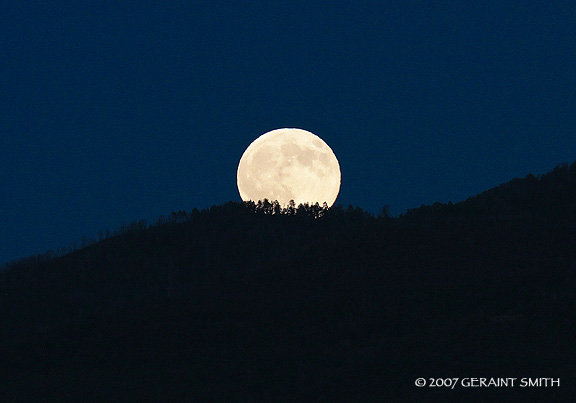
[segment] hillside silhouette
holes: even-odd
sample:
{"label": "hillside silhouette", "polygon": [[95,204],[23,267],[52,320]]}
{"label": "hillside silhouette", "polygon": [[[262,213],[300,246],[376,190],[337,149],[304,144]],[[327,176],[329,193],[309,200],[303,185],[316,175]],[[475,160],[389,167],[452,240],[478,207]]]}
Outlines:
{"label": "hillside silhouette", "polygon": [[[512,401],[561,401],[574,394],[576,318],[576,163],[560,165],[547,174],[516,179],[458,203],[438,203],[413,209],[395,218],[384,212],[376,217],[357,207],[290,206],[284,210],[275,202],[252,203],[230,202],[208,209],[176,212],[152,225],[136,221],[68,253],[50,253],[7,264],[0,274],[0,371],[0,401]],[[415,387],[413,382],[420,377],[545,377],[562,379],[560,388],[494,388],[481,390]]]}

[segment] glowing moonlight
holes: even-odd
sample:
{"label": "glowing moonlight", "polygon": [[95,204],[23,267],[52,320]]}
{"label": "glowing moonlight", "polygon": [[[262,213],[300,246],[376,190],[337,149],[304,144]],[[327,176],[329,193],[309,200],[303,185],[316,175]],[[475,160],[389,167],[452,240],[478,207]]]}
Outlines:
{"label": "glowing moonlight", "polygon": [[329,207],[335,202],[340,188],[341,175],[338,160],[329,146],[320,138],[309,131],[293,128],[283,128],[270,131],[262,135],[252,142],[241,157],[237,172],[237,182],[240,195],[243,201],[256,201],[266,199],[270,201],[277,200],[282,206],[286,206],[290,200],[294,200],[296,205],[303,203],[313,204],[317,202],[322,205],[325,201]]}

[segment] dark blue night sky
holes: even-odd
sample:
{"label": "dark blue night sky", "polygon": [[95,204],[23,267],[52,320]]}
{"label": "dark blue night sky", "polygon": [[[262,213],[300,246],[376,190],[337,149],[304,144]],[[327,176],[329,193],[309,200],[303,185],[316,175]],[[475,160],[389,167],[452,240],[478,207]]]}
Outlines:
{"label": "dark blue night sky", "polygon": [[338,157],[342,171],[342,187],[337,203],[357,205],[375,214],[386,204],[394,215],[425,203],[460,201],[515,177],[547,172],[559,163],[576,161],[576,3],[569,1],[354,1],[99,1],[95,2],[7,0],[0,11],[0,263],[73,243],[84,234],[94,238],[98,231],[142,218],[152,221],[161,214],[241,200],[236,187],[236,167],[245,148],[262,133],[280,127],[297,127],[312,131],[327,142]]}

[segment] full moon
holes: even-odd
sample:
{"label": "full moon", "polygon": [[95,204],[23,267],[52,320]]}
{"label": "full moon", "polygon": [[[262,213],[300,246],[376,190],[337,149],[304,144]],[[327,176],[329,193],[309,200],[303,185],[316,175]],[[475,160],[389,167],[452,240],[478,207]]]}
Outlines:
{"label": "full moon", "polygon": [[260,136],[250,144],[241,157],[237,172],[237,183],[240,195],[243,201],[256,201],[266,199],[270,201],[276,200],[283,206],[287,206],[290,200],[294,200],[296,205],[307,203],[311,205],[317,202],[321,205],[326,202],[329,207],[333,205],[339,192],[341,180],[341,175],[338,160],[330,147],[319,137],[308,131],[295,128],[283,128],[270,131]]}

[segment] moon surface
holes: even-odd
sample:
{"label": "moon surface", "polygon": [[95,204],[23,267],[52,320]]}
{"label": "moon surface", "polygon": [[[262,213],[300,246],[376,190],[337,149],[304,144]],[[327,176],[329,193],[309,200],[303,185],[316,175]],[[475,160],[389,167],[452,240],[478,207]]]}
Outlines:
{"label": "moon surface", "polygon": [[241,157],[237,172],[237,183],[240,195],[243,201],[256,201],[266,199],[270,201],[277,200],[284,208],[293,199],[296,205],[307,203],[311,205],[317,202],[321,205],[326,202],[328,206],[333,205],[339,192],[341,180],[341,175],[339,163],[331,148],[319,137],[308,131],[295,128],[282,128],[267,132],[259,137],[250,144]]}

